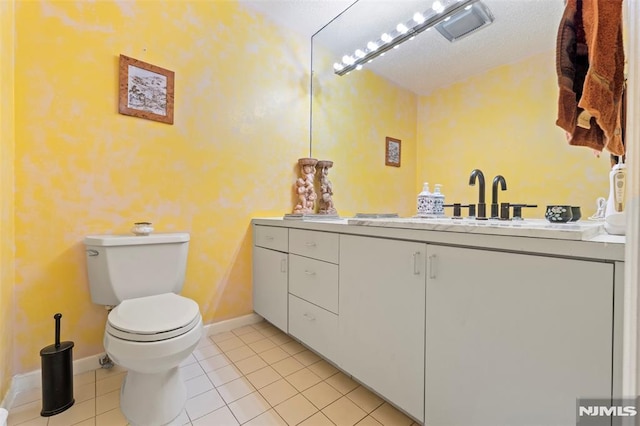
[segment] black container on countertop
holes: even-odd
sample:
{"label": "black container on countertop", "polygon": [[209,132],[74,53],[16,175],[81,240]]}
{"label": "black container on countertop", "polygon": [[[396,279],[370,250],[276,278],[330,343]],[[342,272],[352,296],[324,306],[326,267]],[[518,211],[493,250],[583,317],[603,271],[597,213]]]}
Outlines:
{"label": "black container on countertop", "polygon": [[72,349],[75,344],[71,341],[60,342],[60,325],[61,313],[54,314],[55,324],[55,344],[44,347],[40,352],[42,370],[42,410],[40,414],[45,417],[52,416],[60,413],[71,407],[75,402],[73,394],[73,378]]}

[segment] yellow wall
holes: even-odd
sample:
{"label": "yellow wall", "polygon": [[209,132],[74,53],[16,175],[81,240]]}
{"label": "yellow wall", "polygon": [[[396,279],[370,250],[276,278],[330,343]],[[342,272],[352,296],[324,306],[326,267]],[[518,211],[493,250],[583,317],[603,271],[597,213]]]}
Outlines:
{"label": "yellow wall", "polygon": [[584,219],[595,212],[595,199],[600,196],[608,197],[609,154],[605,153],[597,159],[589,148],[568,146],[562,129],[554,125],[557,112],[557,87],[555,69],[555,52],[551,51],[533,56],[520,62],[500,67],[420,98],[418,126],[416,193],[421,189],[422,182],[441,183],[447,202],[476,203],[478,198],[478,186],[468,186],[469,174],[476,167],[484,172],[487,183],[487,203],[491,203],[491,183],[495,175],[501,174],[507,179],[508,191],[499,193],[499,202],[538,204],[538,209],[525,209],[522,214],[529,218],[543,218],[546,204],[568,204],[581,206]]}
{"label": "yellow wall", "polygon": [[[153,221],[157,232],[186,231],[192,235],[184,294],[198,301],[206,324],[252,312],[251,287],[250,218],[260,215],[281,215],[291,208],[290,188],[296,177],[295,161],[308,154],[309,78],[307,40],[287,32],[233,2],[181,2],[43,1],[16,4],[17,43],[15,76],[16,96],[16,192],[15,374],[39,368],[39,349],[53,341],[53,313],[62,312],[62,339],[75,341],[75,359],[102,352],[102,338],[107,311],[91,303],[87,281],[82,240],[85,235],[97,233],[128,233],[134,221]],[[175,71],[175,125],[170,125],[117,114],[118,57],[120,53]]]}
{"label": "yellow wall", "polygon": [[[397,213],[404,217],[415,214],[416,196],[413,192],[416,170],[417,95],[396,85],[365,69],[340,76],[333,73],[331,56],[314,49],[314,69],[312,141],[312,154],[314,158],[333,160],[334,164],[329,176],[333,185],[334,201],[339,214],[343,216],[351,216],[356,213]],[[401,166],[385,166],[385,137],[390,137],[401,140]]]}
{"label": "yellow wall", "polygon": [[15,13],[13,0],[0,1],[0,71],[0,128],[0,280],[0,403],[8,392],[13,370],[13,357],[14,345],[13,341],[14,297],[14,179],[14,71],[13,63],[14,57],[14,21]]}

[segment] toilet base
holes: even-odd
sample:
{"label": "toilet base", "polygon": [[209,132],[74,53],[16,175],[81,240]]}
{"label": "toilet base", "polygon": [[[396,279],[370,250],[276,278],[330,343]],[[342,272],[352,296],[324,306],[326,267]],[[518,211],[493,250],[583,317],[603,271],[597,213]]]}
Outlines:
{"label": "toilet base", "polygon": [[185,385],[181,378],[178,366],[167,371],[153,374],[145,374],[132,371],[128,372],[122,385],[120,397],[121,411],[132,426],[151,426],[168,425],[179,416],[184,408],[187,398]]}

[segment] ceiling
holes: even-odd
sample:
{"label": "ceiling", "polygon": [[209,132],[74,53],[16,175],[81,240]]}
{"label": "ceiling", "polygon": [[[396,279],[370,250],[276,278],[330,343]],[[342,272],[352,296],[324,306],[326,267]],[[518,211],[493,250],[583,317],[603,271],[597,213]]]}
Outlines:
{"label": "ceiling", "polygon": [[[376,59],[366,67],[401,86],[409,89],[418,94],[427,94],[439,87],[443,87],[506,63],[512,63],[534,54],[555,49],[556,35],[564,7],[564,0],[481,0],[488,6],[495,18],[492,24],[452,44],[434,30],[427,31],[410,41]],[[239,0],[244,4],[264,14],[278,24],[289,28],[309,38],[322,29],[314,38],[314,43],[320,43],[336,55],[336,62],[345,54],[352,54],[356,49],[365,46],[367,41],[378,38],[381,33],[394,28],[396,24],[410,19],[415,11],[428,10],[431,6],[431,0],[360,0],[355,3],[351,0]],[[331,23],[326,25],[346,8],[347,12]]]}
{"label": "ceiling", "polygon": [[330,21],[352,4],[356,0],[239,0],[240,3],[260,12],[278,24],[293,30],[302,35],[309,38]]}

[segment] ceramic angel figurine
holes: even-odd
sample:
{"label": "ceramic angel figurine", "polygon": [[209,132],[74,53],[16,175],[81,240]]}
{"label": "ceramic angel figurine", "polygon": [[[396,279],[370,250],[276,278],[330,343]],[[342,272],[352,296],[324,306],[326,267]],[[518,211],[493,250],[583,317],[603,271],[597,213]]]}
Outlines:
{"label": "ceramic angel figurine", "polygon": [[296,180],[296,190],[298,201],[292,213],[303,214],[315,213],[315,202],[317,198],[314,185],[315,166],[318,160],[311,158],[300,158],[298,162],[302,176]]}
{"label": "ceramic angel figurine", "polygon": [[324,160],[316,162],[319,170],[320,191],[321,195],[319,202],[319,214],[325,214],[336,215],[337,213],[332,198],[333,193],[332,188],[332,184],[328,177],[329,170],[333,165],[333,161]]}

